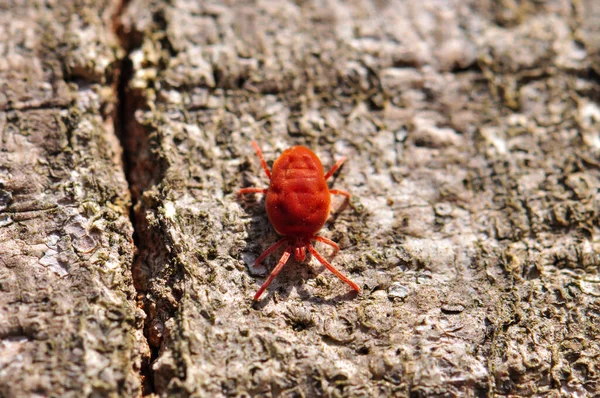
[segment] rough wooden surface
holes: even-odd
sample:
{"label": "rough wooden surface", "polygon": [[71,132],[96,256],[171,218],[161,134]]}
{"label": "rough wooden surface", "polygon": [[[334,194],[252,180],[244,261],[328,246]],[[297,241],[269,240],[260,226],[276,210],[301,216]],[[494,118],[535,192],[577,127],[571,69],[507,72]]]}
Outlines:
{"label": "rough wooden surface", "polygon": [[130,199],[121,161],[122,150],[113,130],[114,88],[119,57],[123,55],[111,30],[112,15],[118,10],[117,2],[79,1],[57,2],[53,5],[45,2],[2,1],[0,8],[0,397],[36,397],[133,396],[141,394],[140,359],[146,349],[140,326],[143,322],[143,313],[135,307],[131,268],[134,251],[129,213]]}
{"label": "rough wooden surface", "polygon": [[[128,147],[140,245],[134,275],[148,318],[144,329],[157,359],[151,365],[155,391],[162,396],[443,396],[501,394],[589,395],[600,393],[598,312],[600,303],[598,212],[600,121],[598,75],[594,65],[598,41],[593,2],[400,1],[296,2],[292,1],[222,2],[177,1],[171,4],[133,0],[122,17],[123,33],[138,39],[131,54],[132,74],[127,95],[130,111]],[[334,184],[355,194],[350,205],[339,211],[321,233],[343,246],[332,262],[365,288],[359,297],[316,264],[289,263],[257,306],[250,299],[263,280],[266,270],[251,270],[252,261],[277,238],[266,218],[261,200],[238,202],[234,193],[243,186],[266,184],[249,141],[258,140],[271,162],[284,148],[301,143],[314,149],[327,166],[342,155],[350,157]]]}
{"label": "rough wooden surface", "polygon": [[[305,1],[105,1],[44,2],[0,2],[0,396],[138,396],[143,393],[167,397],[274,396],[294,397],[453,396],[591,396],[600,394],[600,244],[599,240],[600,136],[600,9],[594,0],[570,1],[453,0]],[[251,299],[278,257],[266,261],[266,268],[252,270],[251,263],[278,237],[268,223],[261,198],[237,200],[236,189],[267,184],[249,142],[257,139],[270,162],[291,145],[304,144],[316,151],[327,167],[342,155],[351,158],[332,183],[355,194],[348,206],[335,200],[336,212],[321,233],[343,247],[331,261],[365,289],[359,296],[312,260],[307,265],[291,261],[256,306]],[[121,141],[127,162],[128,187],[121,161]],[[135,227],[128,221],[132,195]]]}

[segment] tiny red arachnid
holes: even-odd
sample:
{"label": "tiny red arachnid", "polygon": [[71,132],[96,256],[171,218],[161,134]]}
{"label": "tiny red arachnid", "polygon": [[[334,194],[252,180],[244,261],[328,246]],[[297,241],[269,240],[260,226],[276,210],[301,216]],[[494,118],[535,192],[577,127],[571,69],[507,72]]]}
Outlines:
{"label": "tiny red arachnid", "polygon": [[361,291],[360,287],[340,272],[315,250],[310,241],[318,241],[332,246],[336,254],[340,247],[329,239],[316,235],[326,222],[330,212],[331,194],[342,195],[350,199],[350,193],[340,190],[329,189],[326,182],[341,166],[346,159],[345,157],[337,161],[326,174],[320,161],[316,154],[306,147],[297,146],[286,149],[274,163],[270,172],[260,148],[256,142],[251,142],[260,160],[263,169],[270,181],[269,188],[243,188],[238,191],[238,195],[250,193],[262,193],[266,195],[266,209],[269,220],[278,234],[284,237],[272,245],[260,255],[254,263],[255,268],[267,257],[285,243],[286,248],[278,263],[266,280],[256,293],[253,299],[257,301],[265,290],[279,273],[293,252],[297,261],[305,261],[306,249],[326,268],[357,292]]}

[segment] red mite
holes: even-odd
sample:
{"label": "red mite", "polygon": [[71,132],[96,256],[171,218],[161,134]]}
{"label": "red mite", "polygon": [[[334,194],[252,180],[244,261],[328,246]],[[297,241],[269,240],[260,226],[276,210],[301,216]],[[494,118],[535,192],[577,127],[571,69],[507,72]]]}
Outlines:
{"label": "red mite", "polygon": [[311,241],[318,241],[334,247],[335,252],[339,251],[339,246],[329,239],[316,235],[326,222],[330,212],[331,194],[342,195],[350,199],[350,193],[340,190],[329,189],[326,182],[341,166],[346,158],[339,159],[326,174],[318,157],[308,147],[296,146],[285,150],[275,162],[271,173],[268,167],[257,142],[251,142],[270,181],[269,188],[244,188],[239,190],[237,194],[260,193],[266,194],[266,209],[269,220],[275,229],[283,238],[278,241],[262,253],[255,262],[254,267],[258,266],[266,257],[286,243],[286,248],[278,263],[255,295],[253,300],[257,301],[265,290],[279,273],[293,252],[297,261],[304,261],[307,249],[318,261],[355,291],[360,292],[360,287],[335,268],[312,247]]}

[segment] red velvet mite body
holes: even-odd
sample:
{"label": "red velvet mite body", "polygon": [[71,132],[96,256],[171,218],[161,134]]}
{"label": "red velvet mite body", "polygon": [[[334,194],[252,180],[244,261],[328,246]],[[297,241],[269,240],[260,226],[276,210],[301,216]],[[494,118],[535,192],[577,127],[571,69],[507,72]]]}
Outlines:
{"label": "red velvet mite body", "polygon": [[270,222],[278,233],[284,236],[305,237],[310,238],[320,230],[327,220],[330,210],[330,193],[324,175],[322,164],[314,153],[305,147],[298,146],[285,150],[275,162],[272,169],[271,182],[266,194],[266,209]]}
{"label": "red velvet mite body", "polygon": [[360,292],[359,286],[341,273],[316,251],[310,241],[319,241],[333,247],[336,253],[339,249],[335,242],[315,234],[324,226],[330,212],[331,194],[338,194],[350,198],[349,192],[338,190],[329,190],[326,180],[335,173],[346,159],[342,158],[325,174],[320,160],[310,149],[300,146],[289,148],[274,162],[272,173],[268,168],[257,142],[251,142],[270,181],[269,188],[243,188],[237,194],[260,193],[266,194],[266,209],[269,220],[277,232],[284,237],[270,247],[260,255],[253,266],[258,266],[265,258],[285,243],[286,248],[280,260],[267,279],[254,296],[254,300],[258,300],[264,291],[281,270],[293,252],[297,261],[304,261],[307,250],[322,264],[339,278],[350,286],[356,291]]}

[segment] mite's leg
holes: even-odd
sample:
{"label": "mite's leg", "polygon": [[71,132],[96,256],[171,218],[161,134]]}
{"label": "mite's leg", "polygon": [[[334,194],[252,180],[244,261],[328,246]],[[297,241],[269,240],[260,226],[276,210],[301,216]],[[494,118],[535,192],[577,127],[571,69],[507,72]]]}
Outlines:
{"label": "mite's leg", "polygon": [[[335,163],[332,167],[327,173],[324,178],[327,180],[329,178],[338,170],[347,159],[346,157],[343,157]],[[330,194],[342,195],[348,198],[352,195],[348,192],[343,190],[333,189],[329,190]]]}
{"label": "mite's leg", "polygon": [[343,157],[337,161],[331,168],[327,173],[324,178],[327,180],[329,178],[338,170],[347,159],[346,157]]}
{"label": "mite's leg", "polygon": [[[253,141],[252,144],[260,160],[262,168],[269,179],[271,178],[271,173],[267,166],[266,162],[264,158],[261,150],[257,143]],[[267,188],[257,188],[251,187],[249,188],[244,188],[237,191],[238,196],[239,195],[251,193],[258,193],[267,194]]]}
{"label": "mite's leg", "polygon": [[259,193],[266,194],[267,190],[266,188],[257,188],[251,187],[249,188],[243,188],[237,191],[237,195],[239,195],[251,193]]}
{"label": "mite's leg", "polygon": [[259,158],[263,169],[268,178],[271,179],[271,173],[264,158],[261,150],[257,143],[253,140],[252,145],[254,147],[255,151]]}
{"label": "mite's leg", "polygon": [[313,239],[320,242],[324,243],[334,248],[334,254],[337,253],[340,249],[338,245],[334,242],[331,240],[321,236],[314,236]]}
{"label": "mite's leg", "polygon": [[359,286],[344,275],[334,267],[314,249],[310,243],[307,246],[310,253],[323,265],[331,272],[357,292],[360,292],[361,290]]}
{"label": "mite's leg", "polygon": [[329,194],[341,195],[346,197],[349,199],[351,196],[352,195],[348,192],[343,190],[333,189],[328,191],[331,193]]}
{"label": "mite's leg", "polygon": [[258,257],[253,266],[253,268],[257,267],[264,259],[280,247],[282,244],[287,242],[287,238],[282,238],[267,249]]}
{"label": "mite's leg", "polygon": [[[266,280],[256,293],[253,299],[254,301],[258,301],[260,297],[266,288],[270,285],[273,280],[279,273],[285,264],[288,260],[291,254],[291,250],[289,246],[288,246],[280,259],[278,263]],[[280,241],[267,250],[270,250],[274,246],[280,243]]]}

